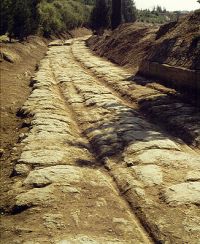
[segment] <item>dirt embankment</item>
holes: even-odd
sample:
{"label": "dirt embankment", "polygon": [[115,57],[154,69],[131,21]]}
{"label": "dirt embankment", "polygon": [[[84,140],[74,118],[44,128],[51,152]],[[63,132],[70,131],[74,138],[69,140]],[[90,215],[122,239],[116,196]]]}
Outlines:
{"label": "dirt embankment", "polygon": [[39,61],[43,58],[45,54],[47,49],[47,45],[48,41],[42,38],[38,37],[29,37],[27,41],[22,43],[17,42],[9,43],[1,43],[1,131],[1,138],[2,142],[1,146],[5,150],[13,146],[13,141],[15,141],[16,133],[21,125],[21,120],[16,117],[16,113],[18,109],[22,106],[28,96],[30,91],[29,86],[29,81],[32,74],[35,70]]}
{"label": "dirt embankment", "polygon": [[113,62],[122,66],[135,70],[140,64],[142,59],[146,57],[148,53],[148,50],[152,47],[158,28],[157,26],[153,26],[136,23],[134,24],[126,24],[122,25],[118,28],[112,32],[108,32],[103,36],[92,36],[87,42],[88,46],[99,55],[107,58]]}
{"label": "dirt embankment", "polygon": [[161,26],[159,30],[156,34],[156,38],[155,43],[149,53],[148,58],[149,61],[168,64],[168,65],[180,67],[193,70],[200,70],[200,10],[192,14],[180,19],[178,22],[172,22],[168,24]]}
{"label": "dirt embankment", "polygon": [[113,32],[101,37],[94,36],[87,42],[91,49],[101,56],[103,56],[118,64],[135,70],[139,69],[140,73],[151,77],[158,78],[164,81],[171,82],[171,84],[182,87],[200,88],[199,82],[200,78],[200,12],[199,10],[194,13],[182,18],[177,22],[172,22],[158,28],[150,26],[145,26],[137,23],[124,25],[121,26]]}

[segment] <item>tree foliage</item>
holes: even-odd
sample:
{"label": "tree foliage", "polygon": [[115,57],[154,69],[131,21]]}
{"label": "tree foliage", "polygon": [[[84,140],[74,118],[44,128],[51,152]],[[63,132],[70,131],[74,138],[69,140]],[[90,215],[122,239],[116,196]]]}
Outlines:
{"label": "tree foliage", "polygon": [[92,4],[94,4],[94,0],[1,0],[1,26],[0,35],[4,34],[7,32],[9,36],[12,36],[21,40],[27,37],[28,35],[33,34],[39,31],[45,35],[45,36],[49,36],[54,33],[59,33],[79,26],[88,25],[90,16],[91,9]]}
{"label": "tree foliage", "polygon": [[17,38],[22,40],[31,34],[40,33],[47,37],[55,33],[57,34],[80,26],[91,26],[92,29],[99,30],[111,27],[114,29],[120,24],[124,22],[133,22],[136,18],[134,1],[130,0],[1,0],[1,16],[0,35],[8,33],[8,36]]}
{"label": "tree foliage", "polygon": [[171,20],[173,21],[173,14],[170,14],[166,9],[161,7],[162,6],[154,6],[152,10],[146,9],[142,10],[138,10],[137,13],[137,17],[138,21],[149,23],[158,24],[162,24],[167,22]]}
{"label": "tree foliage", "polygon": [[121,24],[122,20],[122,6],[121,1],[123,0],[112,0],[112,10],[111,21],[111,25],[112,29],[115,29],[116,28]]}
{"label": "tree foliage", "polygon": [[119,25],[122,23],[132,22],[136,21],[136,18],[137,14],[135,4],[133,0],[96,0],[96,5],[93,11],[92,10],[91,20],[91,24],[92,28],[97,30],[98,29],[103,28],[110,27],[114,29]]}
{"label": "tree foliage", "polygon": [[135,22],[137,17],[136,18],[137,13],[136,11],[135,2],[132,0],[123,0],[122,3],[122,22],[127,23],[131,22]]}
{"label": "tree foliage", "polygon": [[0,14],[0,35],[2,35],[6,33],[9,27],[9,24],[11,20],[12,5],[12,1],[10,0],[1,0],[1,4],[0,7],[1,5]]}
{"label": "tree foliage", "polygon": [[14,6],[12,16],[12,21],[10,22],[9,29],[8,29],[11,35],[12,35],[19,38],[21,41],[25,37],[32,33],[33,29],[32,31],[34,21],[31,10],[31,2],[27,0],[17,0]]}
{"label": "tree foliage", "polygon": [[44,1],[40,3],[38,7],[39,11],[40,21],[41,31],[43,32],[44,36],[48,37],[52,34],[56,32],[59,33],[63,28],[62,22],[61,19],[61,14],[57,11],[55,6],[52,4]]}
{"label": "tree foliage", "polygon": [[90,21],[90,25],[92,29],[92,30],[96,30],[98,32],[102,29],[104,29],[108,27],[110,23],[110,19],[109,12],[110,12],[109,7],[105,0],[97,0],[96,3],[96,4],[91,14]]}

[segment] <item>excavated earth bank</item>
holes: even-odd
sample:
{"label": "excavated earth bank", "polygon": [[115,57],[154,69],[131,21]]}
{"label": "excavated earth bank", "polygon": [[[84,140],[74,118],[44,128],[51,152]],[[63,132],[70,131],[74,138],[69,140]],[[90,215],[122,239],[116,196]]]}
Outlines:
{"label": "excavated earth bank", "polygon": [[[13,201],[10,207],[10,212],[1,217],[2,243],[21,243],[26,244],[35,243],[142,243],[198,243],[200,238],[200,221],[199,217],[200,191],[200,155],[198,150],[199,144],[199,113],[194,104],[187,102],[183,102],[182,97],[176,91],[157,84],[140,85],[148,83],[145,78],[139,77],[130,80],[131,73],[101,58],[94,56],[86,46],[84,38],[69,40],[65,42],[59,41],[51,43],[46,56],[40,63],[39,69],[31,79],[32,93],[18,114],[30,119],[30,130],[16,146],[22,151],[13,169],[14,184],[9,193],[13,195]],[[165,106],[169,119],[166,124],[184,130],[190,137],[192,147],[185,144],[180,138],[183,133],[178,133],[176,138],[170,132],[151,122],[147,114],[141,111],[150,109],[160,119],[165,119],[160,111],[164,111],[162,101],[165,101]],[[173,113],[175,107],[179,115]],[[189,123],[189,117],[194,123]]]}
{"label": "excavated earth bank", "polygon": [[158,28],[158,27],[136,23],[134,24],[126,24],[121,26],[114,31],[102,37],[94,36],[90,38],[87,42],[91,49],[99,55],[107,58],[116,63],[129,68],[134,71],[139,70],[139,73],[146,76],[155,79],[156,77],[160,81],[168,84],[179,89],[192,90],[191,97],[194,92],[197,97],[200,90],[200,10],[198,10],[184,18],[180,18],[178,22],[171,22]]}

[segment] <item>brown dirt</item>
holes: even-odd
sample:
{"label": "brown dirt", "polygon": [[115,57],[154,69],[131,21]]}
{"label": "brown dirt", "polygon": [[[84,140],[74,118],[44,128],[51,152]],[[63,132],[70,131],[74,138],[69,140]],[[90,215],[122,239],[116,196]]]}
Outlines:
{"label": "brown dirt", "polygon": [[173,66],[181,67],[194,70],[200,70],[200,14],[200,10],[194,13],[189,15],[182,19],[177,22],[172,23],[167,25],[162,26],[159,30],[156,35],[156,41],[149,53],[148,60],[153,62],[164,63]]}
{"label": "brown dirt", "polygon": [[145,24],[136,23],[134,24],[126,24],[122,25],[118,28],[112,32],[108,32],[105,36],[94,36],[90,38],[87,42],[88,46],[99,55],[107,58],[113,62],[118,64],[127,68],[136,69],[140,63],[142,59],[146,57],[148,53],[147,51],[151,48],[152,44],[155,39],[156,34],[155,34],[158,29],[158,26],[143,25]]}

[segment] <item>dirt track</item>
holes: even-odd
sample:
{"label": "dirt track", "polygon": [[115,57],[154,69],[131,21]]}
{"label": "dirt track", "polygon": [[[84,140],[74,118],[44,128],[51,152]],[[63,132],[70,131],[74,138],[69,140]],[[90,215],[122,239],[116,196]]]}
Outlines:
{"label": "dirt track", "polygon": [[[64,45],[60,42],[52,44],[46,56],[42,61],[39,70],[31,81],[34,90],[21,111],[21,115],[31,117],[31,127],[29,133],[24,137],[19,145],[22,152],[14,170],[15,178],[12,193],[15,197],[12,208],[11,214],[2,216],[2,239],[4,243],[129,243],[192,243],[197,243],[200,237],[199,220],[200,189],[199,146],[199,114],[197,109],[192,103],[186,102],[184,98],[175,91],[155,83],[150,82],[141,77],[135,77],[130,79],[131,75],[121,68],[95,56],[86,48],[84,38],[67,41]],[[177,128],[176,137],[169,131],[173,128]],[[156,118],[156,124],[149,118],[149,114]]]}

